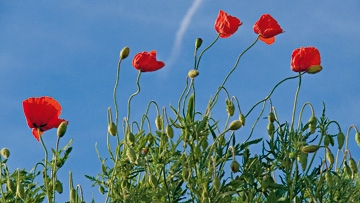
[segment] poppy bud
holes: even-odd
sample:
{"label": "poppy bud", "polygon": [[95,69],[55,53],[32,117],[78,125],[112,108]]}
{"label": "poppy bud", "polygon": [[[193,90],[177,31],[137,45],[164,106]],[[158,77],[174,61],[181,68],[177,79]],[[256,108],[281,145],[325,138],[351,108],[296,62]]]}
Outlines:
{"label": "poppy bud", "polygon": [[329,146],[330,140],[331,139],[329,135],[325,135],[324,140],[324,146],[327,147]]}
{"label": "poppy bud", "polygon": [[109,122],[108,129],[109,134],[112,134],[110,135],[115,136],[117,133],[117,128],[115,124],[116,123],[111,122],[110,124]]}
{"label": "poppy bud", "polygon": [[226,110],[229,116],[233,116],[235,109],[235,107],[232,101],[227,99],[226,102]]}
{"label": "poppy bud", "polygon": [[343,146],[345,139],[345,135],[341,132],[339,132],[337,136],[338,145],[338,149],[341,149]]}
{"label": "poppy bud", "polygon": [[237,120],[233,121],[231,124],[230,122],[229,129],[232,130],[237,130],[241,128],[242,124],[240,120]]}
{"label": "poppy bud", "polygon": [[169,124],[166,128],[166,133],[168,137],[168,138],[172,139],[174,135],[174,133],[173,129]]}
{"label": "poppy bud", "polygon": [[197,70],[193,69],[188,72],[188,77],[192,78],[193,79],[199,75],[199,72]]}
{"label": "poppy bud", "polygon": [[9,191],[13,193],[17,192],[16,191],[16,187],[13,181],[8,177],[6,185],[8,190]]}
{"label": "poppy bud", "polygon": [[24,199],[25,195],[24,187],[20,184],[18,184],[16,188],[16,196],[21,199]]}
{"label": "poppy bud", "polygon": [[234,173],[239,171],[240,167],[240,164],[235,160],[234,159],[231,163],[230,167],[232,172]]}
{"label": "poppy bud", "polygon": [[158,115],[155,120],[155,124],[157,128],[159,131],[162,130],[162,122],[163,124],[162,117],[159,115]]}
{"label": "poppy bud", "polygon": [[311,117],[308,122],[309,122],[310,134],[314,134],[316,129],[317,119],[315,116],[311,116]]}
{"label": "poppy bud", "polygon": [[0,152],[1,155],[6,159],[8,159],[9,155],[10,155],[10,151],[6,148],[2,148]]}
{"label": "poppy bud", "polygon": [[141,153],[141,154],[146,155],[147,153],[147,148],[142,148]]}
{"label": "poppy bud", "polygon": [[325,175],[325,179],[331,188],[332,185],[333,187],[333,178],[331,173],[329,169],[327,171],[326,169]]}
{"label": "poppy bud", "polygon": [[239,117],[240,123],[241,121],[242,126],[245,126],[245,116],[241,113]]}
{"label": "poppy bud", "polygon": [[134,134],[129,131],[128,131],[126,135],[126,140],[130,145],[131,143],[131,145],[135,143],[136,140]]}
{"label": "poppy bud", "polygon": [[269,122],[267,127],[268,135],[271,137],[269,138],[273,138],[275,130],[275,127],[273,123],[271,122]]}
{"label": "poppy bud", "polygon": [[313,153],[317,151],[320,147],[321,146],[315,145],[306,145],[308,146],[303,146],[301,149],[302,152],[307,153]]}
{"label": "poppy bud", "polygon": [[358,132],[356,132],[355,136],[355,140],[358,145],[359,147],[360,145],[360,133]]}
{"label": "poppy bud", "polygon": [[67,128],[67,121],[63,121],[63,123],[62,121],[58,127],[57,131],[57,135],[59,138],[63,137],[66,132]]}
{"label": "poppy bud", "polygon": [[216,176],[213,181],[213,186],[216,191],[219,191],[220,189],[220,178]]}
{"label": "poppy bud", "polygon": [[158,184],[158,181],[154,175],[150,175],[149,180],[150,185],[154,188],[157,188]]}
{"label": "poppy bud", "polygon": [[273,123],[275,120],[275,114],[272,112],[270,112],[268,116],[268,118],[269,122]]}
{"label": "poppy bud", "polygon": [[63,184],[58,180],[56,180],[55,185],[55,190],[60,194],[62,194],[63,190]]}
{"label": "poppy bud", "polygon": [[358,168],[354,159],[352,158],[349,159],[349,164],[353,174],[357,174],[358,170]]}
{"label": "poppy bud", "polygon": [[349,178],[350,176],[351,178],[352,173],[351,169],[345,160],[344,167],[345,172]]}
{"label": "poppy bud", "polygon": [[102,194],[106,193],[105,192],[105,188],[102,186],[99,187],[99,192]]}
{"label": "poppy bud", "polygon": [[135,163],[137,158],[136,153],[137,152],[133,151],[135,150],[129,147],[127,150],[126,154],[130,161],[130,162]]}
{"label": "poppy bud", "polygon": [[334,156],[330,150],[327,150],[326,157],[330,164],[330,167],[331,169],[334,162]]}
{"label": "poppy bud", "polygon": [[312,65],[314,66],[310,66],[307,70],[306,69],[307,73],[311,74],[315,74],[321,71],[322,70],[322,66],[320,65]]}
{"label": "poppy bud", "polygon": [[123,48],[120,53],[120,60],[122,60],[128,57],[130,51],[129,46],[128,48],[127,46]]}
{"label": "poppy bud", "polygon": [[300,163],[302,167],[302,170],[305,171],[307,166],[307,164],[308,154],[306,153],[300,153],[300,155],[298,155],[298,160]]}
{"label": "poppy bud", "polygon": [[201,38],[197,38],[195,42],[195,47],[197,51],[198,47],[199,49],[202,44],[203,40]]}

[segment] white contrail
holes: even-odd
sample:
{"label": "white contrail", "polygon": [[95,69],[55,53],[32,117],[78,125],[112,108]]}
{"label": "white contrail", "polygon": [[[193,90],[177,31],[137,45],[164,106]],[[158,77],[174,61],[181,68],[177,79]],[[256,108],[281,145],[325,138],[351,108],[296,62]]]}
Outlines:
{"label": "white contrail", "polygon": [[188,27],[193,16],[203,0],[195,0],[191,6],[188,10],[186,14],[182,20],[180,24],[180,26],[177,32],[176,33],[175,41],[172,49],[171,54],[168,60],[167,61],[166,65],[169,67],[175,62],[181,50],[181,45],[183,38],[184,35]]}

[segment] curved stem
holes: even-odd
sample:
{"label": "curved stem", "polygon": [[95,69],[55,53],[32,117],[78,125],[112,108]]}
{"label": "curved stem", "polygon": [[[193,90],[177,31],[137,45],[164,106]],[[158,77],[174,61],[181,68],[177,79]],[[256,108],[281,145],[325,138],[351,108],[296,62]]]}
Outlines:
{"label": "curved stem", "polygon": [[290,132],[293,132],[294,121],[295,117],[297,104],[298,96],[300,90],[301,84],[301,75],[302,75],[299,71],[299,81],[297,89],[295,96],[293,110],[291,122],[291,127]]}
{"label": "curved stem", "polygon": [[[118,62],[117,72],[115,85],[114,88],[113,95],[115,110],[115,123],[117,127],[118,125],[118,114],[119,110],[118,109],[116,93],[118,85],[120,74],[120,65],[122,60],[121,58]],[[120,142],[119,136],[117,132],[116,135],[118,143]]]}
{"label": "curved stem", "polygon": [[131,95],[128,100],[128,109],[127,120],[129,123],[130,117],[130,103],[133,97],[137,95],[138,93],[139,95],[140,90],[140,86],[139,82],[142,71],[138,71],[138,75],[136,81],[137,88],[138,88],[136,92]]}
{"label": "curved stem", "polygon": [[302,116],[302,114],[304,110],[305,106],[309,105],[311,109],[312,115],[314,116],[315,114],[314,109],[311,103],[310,102],[306,102],[302,107],[299,115],[298,125],[298,129],[300,129],[301,122]]}
{"label": "curved stem", "polygon": [[217,36],[213,42],[200,53],[198,61],[196,65],[195,66],[195,70],[198,70],[200,61],[202,56],[208,49],[212,47],[219,38],[219,35],[217,35]]}

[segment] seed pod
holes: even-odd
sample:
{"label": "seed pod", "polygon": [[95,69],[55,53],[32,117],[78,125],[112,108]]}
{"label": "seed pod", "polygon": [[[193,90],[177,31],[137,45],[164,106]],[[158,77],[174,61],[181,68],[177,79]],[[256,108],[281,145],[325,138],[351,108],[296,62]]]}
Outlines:
{"label": "seed pod", "polygon": [[235,107],[232,101],[227,99],[226,102],[226,110],[229,116],[233,116],[234,115]]}
{"label": "seed pod", "polygon": [[273,138],[275,130],[275,127],[273,123],[271,122],[269,122],[267,128],[268,136],[269,134],[270,138]]}
{"label": "seed pod", "polygon": [[151,174],[149,178],[149,182],[150,184],[153,188],[157,188],[158,184],[158,181],[155,176]]}
{"label": "seed pod", "polygon": [[234,173],[239,171],[240,167],[240,164],[235,160],[234,159],[231,163],[230,167],[232,172]]}
{"label": "seed pod", "polygon": [[196,50],[199,49],[202,44],[203,41],[202,38],[197,38],[195,42],[195,48]]}
{"label": "seed pod", "polygon": [[326,153],[326,157],[330,164],[330,167],[328,168],[332,168],[332,166],[334,163],[334,156],[330,150],[328,149]]}
{"label": "seed pod", "polygon": [[314,134],[316,129],[317,119],[315,116],[311,116],[309,120],[309,124],[310,134]]}
{"label": "seed pod", "polygon": [[270,112],[268,116],[268,118],[269,122],[273,123],[275,120],[275,114],[272,112]]}
{"label": "seed pod", "polygon": [[130,147],[129,148],[128,146],[127,151],[126,153],[128,158],[129,158],[130,162],[135,163],[137,158],[136,153],[134,149]]}
{"label": "seed pod", "polygon": [[15,193],[16,191],[16,187],[13,181],[8,177],[7,180],[7,184],[6,184],[8,191],[12,192],[10,193]]}
{"label": "seed pod", "polygon": [[355,137],[356,142],[358,145],[359,147],[360,145],[360,133],[358,132],[356,132]]}
{"label": "seed pod", "polygon": [[68,125],[67,121],[63,121],[63,123],[62,121],[58,127],[57,132],[57,136],[60,138],[64,136],[66,132],[67,128],[67,123]]}
{"label": "seed pod", "polygon": [[63,190],[63,184],[58,180],[56,180],[55,185],[55,190],[60,194],[62,194]]}
{"label": "seed pod", "polygon": [[161,131],[162,130],[162,126],[163,120],[161,116],[159,115],[158,115],[155,120],[155,124],[158,130]]}
{"label": "seed pod", "polygon": [[127,46],[123,48],[120,53],[120,58],[121,60],[127,58],[130,52],[129,46],[128,48]]}
{"label": "seed pod", "polygon": [[303,146],[301,149],[302,152],[307,153],[313,153],[317,151],[320,147],[321,146],[315,145],[306,145],[308,146]]}
{"label": "seed pod", "polygon": [[331,173],[330,170],[326,170],[325,175],[325,179],[330,187],[333,186],[333,178]]}
{"label": "seed pod", "polygon": [[199,71],[198,71],[194,69],[190,70],[188,73],[188,77],[189,77],[193,79],[199,75]]}
{"label": "seed pod", "polygon": [[300,153],[298,156],[298,160],[300,163],[302,167],[302,170],[305,171],[307,166],[307,164],[308,154],[306,153]]}
{"label": "seed pod", "polygon": [[237,120],[233,121],[231,124],[230,122],[229,129],[232,130],[236,130],[240,129],[242,125],[240,120]]}
{"label": "seed pod", "polygon": [[167,125],[166,129],[166,133],[168,137],[168,138],[172,139],[174,135],[174,133],[173,128],[169,125]]}
{"label": "seed pod", "polygon": [[0,152],[0,153],[5,159],[9,159],[8,158],[10,155],[10,150],[9,152],[8,148],[2,148]]}
{"label": "seed pod", "polygon": [[112,134],[110,135],[115,136],[117,133],[117,128],[115,124],[116,123],[111,122],[108,126],[108,130],[109,134]]}
{"label": "seed pod", "polygon": [[216,191],[219,191],[220,189],[220,178],[216,176],[213,181],[213,186]]}
{"label": "seed pod", "polygon": [[349,159],[349,164],[353,174],[357,174],[358,170],[358,168],[354,159],[352,158]]}
{"label": "seed pod", "polygon": [[242,113],[239,115],[239,119],[243,127],[244,125],[245,127],[245,117]]}
{"label": "seed pod", "polygon": [[345,135],[340,131],[337,136],[338,145],[338,149],[341,149],[343,146],[345,139]]}

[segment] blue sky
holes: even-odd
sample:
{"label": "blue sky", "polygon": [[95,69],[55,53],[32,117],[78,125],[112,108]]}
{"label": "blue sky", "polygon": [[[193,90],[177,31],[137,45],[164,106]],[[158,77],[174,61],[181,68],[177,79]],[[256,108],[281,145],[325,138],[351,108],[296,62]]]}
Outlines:
{"label": "blue sky", "polygon": [[[251,28],[262,14],[270,13],[286,32],[276,37],[276,41],[271,47],[259,41],[241,60],[239,66],[226,85],[231,95],[235,95],[239,98],[242,109],[246,112],[258,101],[264,98],[275,84],[286,77],[296,75],[289,68],[292,50],[301,46],[316,46],[321,52],[323,71],[318,74],[304,76],[300,94],[299,105],[310,102],[314,105],[317,116],[321,115],[323,100],[327,106],[327,116],[331,119],[339,121],[344,132],[351,125],[359,125],[360,108],[359,103],[360,47],[360,3],[356,0],[334,3],[307,1],[288,2],[284,1],[217,1],[160,1],[0,1],[0,8],[0,109],[1,147],[10,148],[11,154],[8,164],[11,170],[18,168],[31,169],[35,163],[44,157],[41,145],[33,137],[26,123],[22,108],[22,101],[28,97],[51,96],[58,100],[63,108],[62,117],[70,121],[68,130],[61,144],[65,144],[70,138],[74,138],[73,149],[69,160],[59,173],[60,179],[66,182],[69,169],[73,171],[75,184],[82,184],[87,202],[94,195],[98,203],[104,200],[98,193],[97,188],[90,188],[90,183],[83,175],[94,175],[101,170],[94,148],[96,141],[102,154],[106,156],[107,107],[113,106],[112,94],[119,52],[125,45],[131,48],[129,59],[123,61],[118,92],[118,101],[120,108],[120,118],[126,117],[126,103],[129,96],[136,91],[135,80],[138,72],[131,66],[131,59],[138,52],[156,49],[158,59],[167,63],[164,68],[156,72],[143,74],[141,78],[142,89],[140,94],[133,99],[132,118],[136,119],[144,113],[147,103],[151,100],[156,100],[160,106],[175,104],[184,86],[187,73],[193,66],[193,49],[195,38],[202,37],[204,47],[215,39],[214,21],[220,9],[239,18],[244,23],[235,34],[229,38],[220,40],[204,55],[199,70],[201,74],[197,78],[198,107],[202,111],[210,96],[213,95],[227,73],[233,66],[237,57],[257,37]],[[297,83],[295,79],[279,87],[272,98],[273,104],[277,109],[280,119],[289,121]],[[44,140],[49,147],[54,146],[56,130],[52,130],[44,133]],[[352,154],[358,154],[359,150],[355,143],[351,141]],[[267,136],[262,128],[256,136],[260,137]],[[259,110],[249,117],[249,121],[257,116]],[[221,96],[218,110],[223,110]],[[308,108],[304,116],[310,116]],[[266,119],[261,124],[266,125]]]}

